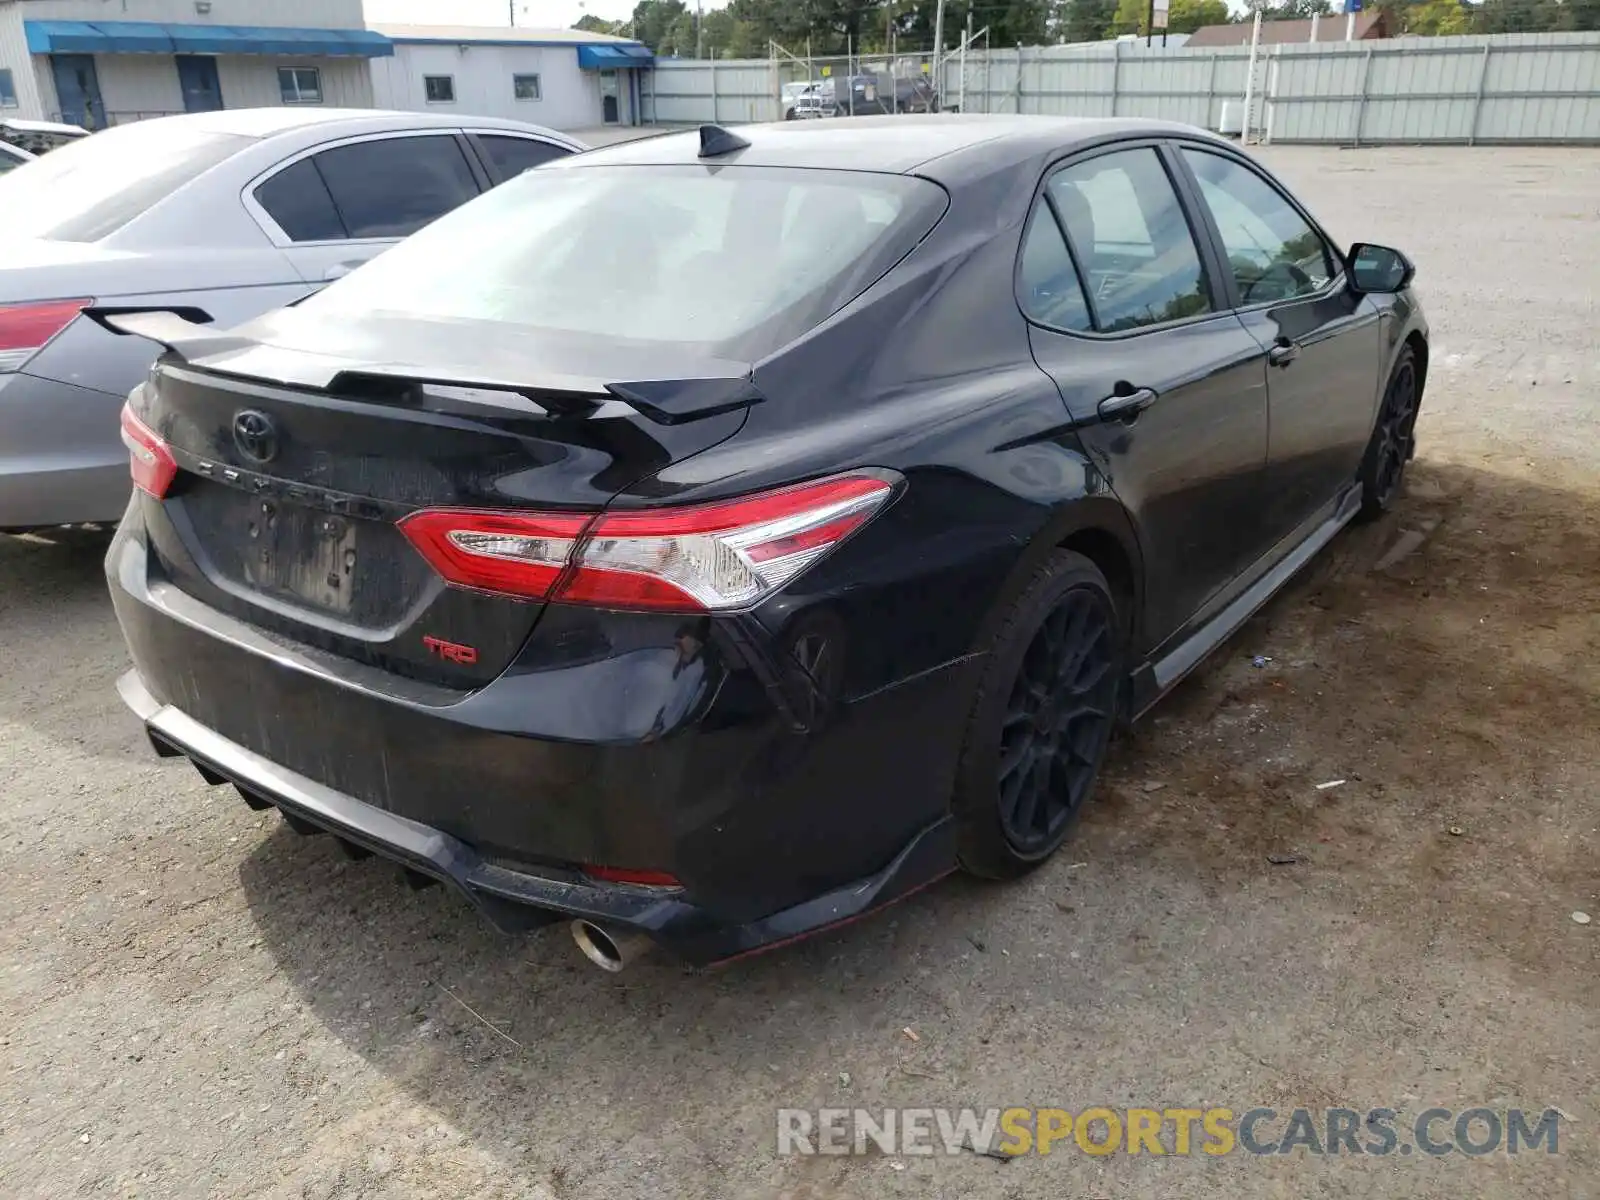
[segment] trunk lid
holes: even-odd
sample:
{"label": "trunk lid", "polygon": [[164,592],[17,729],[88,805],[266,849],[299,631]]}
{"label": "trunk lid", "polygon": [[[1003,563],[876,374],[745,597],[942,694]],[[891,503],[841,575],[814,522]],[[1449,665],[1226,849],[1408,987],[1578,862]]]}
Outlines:
{"label": "trunk lid", "polygon": [[448,587],[397,528],[397,520],[423,507],[598,511],[626,486],[733,436],[753,399],[748,365],[599,346],[561,335],[464,323],[382,318],[320,326],[287,309],[233,331],[220,332],[167,315],[107,317],[121,331],[150,335],[170,347],[157,376],[135,399],[135,408],[169,446],[180,473],[163,502],[142,496],[152,549],[172,583],[196,597],[305,645],[385,670],[463,688],[484,684],[502,672],[532,629],[543,604]]}

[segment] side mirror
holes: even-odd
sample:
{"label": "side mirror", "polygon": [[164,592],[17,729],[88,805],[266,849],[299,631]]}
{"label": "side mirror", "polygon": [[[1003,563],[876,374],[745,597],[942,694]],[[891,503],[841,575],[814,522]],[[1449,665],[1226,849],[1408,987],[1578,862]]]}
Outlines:
{"label": "side mirror", "polygon": [[1415,276],[1415,266],[1402,252],[1391,248],[1367,243],[1357,243],[1351,249],[1348,259],[1352,286],[1361,293],[1397,293],[1409,286]]}

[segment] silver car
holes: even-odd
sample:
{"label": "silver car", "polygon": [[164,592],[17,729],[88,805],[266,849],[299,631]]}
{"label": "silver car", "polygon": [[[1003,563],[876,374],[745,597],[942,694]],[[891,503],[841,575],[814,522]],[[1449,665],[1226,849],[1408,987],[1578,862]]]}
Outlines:
{"label": "silver car", "polygon": [[368,260],[440,215],[527,168],[585,148],[582,143],[548,129],[502,120],[369,111],[257,109],[186,115],[115,127],[0,175],[0,532],[118,518],[128,495],[127,453],[119,441],[118,411],[128,392],[145,378],[157,349],[143,339],[114,336],[91,318],[99,310],[173,307],[226,328],[302,297]]}

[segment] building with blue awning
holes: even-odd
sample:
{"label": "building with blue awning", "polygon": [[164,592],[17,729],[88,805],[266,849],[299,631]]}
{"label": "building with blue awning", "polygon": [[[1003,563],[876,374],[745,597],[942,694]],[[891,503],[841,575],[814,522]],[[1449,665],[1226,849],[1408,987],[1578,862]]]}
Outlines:
{"label": "building with blue awning", "polygon": [[361,0],[132,0],[115,7],[98,0],[0,0],[0,117],[62,121],[92,129],[157,116],[217,109],[318,103],[336,107],[373,107],[371,61],[393,56],[390,39],[365,27]]}
{"label": "building with blue awning", "polygon": [[610,124],[641,124],[642,98],[647,95],[655,60],[651,49],[638,41],[580,30],[379,24],[372,27],[392,42],[394,55],[371,61],[375,101],[382,108],[421,111],[442,111],[522,120],[558,129],[575,130]]}

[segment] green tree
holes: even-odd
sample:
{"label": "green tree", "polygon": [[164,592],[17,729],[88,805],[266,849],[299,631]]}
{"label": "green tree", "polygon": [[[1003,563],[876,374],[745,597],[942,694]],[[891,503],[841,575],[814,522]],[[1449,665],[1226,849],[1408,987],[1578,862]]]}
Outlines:
{"label": "green tree", "polygon": [[1472,32],[1473,14],[1458,0],[1427,0],[1423,3],[1410,6],[1406,15],[1406,32],[1425,35],[1442,36],[1466,34]]}
{"label": "green tree", "polygon": [[1046,43],[1052,15],[1052,5],[1045,0],[1009,0],[997,17],[991,17],[989,24],[993,44],[1004,46],[1036,46]]}
{"label": "green tree", "polygon": [[[1187,33],[1206,25],[1227,24],[1230,18],[1226,0],[1170,0],[1168,16],[1168,32]],[[1146,33],[1149,20],[1149,0],[1119,0],[1111,31],[1118,35],[1132,33],[1142,35]]]}
{"label": "green tree", "polygon": [[616,36],[626,36],[630,22],[611,21],[589,14],[585,14],[571,27],[577,30]]}
{"label": "green tree", "polygon": [[686,15],[692,16],[683,0],[639,0],[634,9],[630,23],[633,36],[657,53],[668,54],[669,38],[677,22]]}
{"label": "green tree", "polygon": [[1580,31],[1600,31],[1600,0],[1565,0],[1560,6],[1560,14],[1556,28],[1563,30]]}
{"label": "green tree", "polygon": [[1566,31],[1587,31],[1600,29],[1600,3],[1595,0],[1482,0],[1473,16],[1472,31],[1482,33]]}
{"label": "green tree", "polygon": [[1314,15],[1329,15],[1332,11],[1330,0],[1279,0],[1278,3],[1268,5],[1264,13],[1264,19],[1307,19]]}
{"label": "green tree", "polygon": [[1225,0],[1170,0],[1168,31],[1176,33],[1189,33],[1204,26],[1229,23],[1229,10]]}
{"label": "green tree", "polygon": [[1086,42],[1103,40],[1110,35],[1117,8],[1116,0],[1068,0],[1061,14],[1061,39],[1068,43]]}
{"label": "green tree", "polygon": [[690,58],[695,57],[697,52],[697,34],[695,13],[686,11],[675,20],[660,43],[654,47],[661,56]]}
{"label": "green tree", "polygon": [[1118,0],[1109,32],[1115,36],[1144,33],[1148,22],[1148,0]]}

